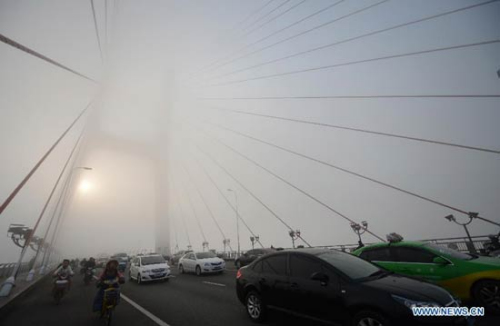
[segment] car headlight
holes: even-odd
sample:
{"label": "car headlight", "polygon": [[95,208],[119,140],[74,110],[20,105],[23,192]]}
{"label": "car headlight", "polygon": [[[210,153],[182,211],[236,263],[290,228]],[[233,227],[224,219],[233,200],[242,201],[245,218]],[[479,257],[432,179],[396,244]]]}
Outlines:
{"label": "car headlight", "polygon": [[204,266],[210,266],[210,263],[204,263]]}
{"label": "car headlight", "polygon": [[417,301],[405,298],[400,296],[394,295],[391,296],[398,302],[404,305],[409,309],[417,307],[441,307],[438,303],[426,301]]}

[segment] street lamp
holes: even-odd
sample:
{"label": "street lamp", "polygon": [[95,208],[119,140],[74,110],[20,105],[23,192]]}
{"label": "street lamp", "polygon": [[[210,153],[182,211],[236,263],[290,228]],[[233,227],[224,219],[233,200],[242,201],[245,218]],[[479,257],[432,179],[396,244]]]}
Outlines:
{"label": "street lamp", "polygon": [[224,252],[226,255],[226,248],[228,245],[230,249],[230,239],[225,238],[224,240],[223,238]]}
{"label": "street lamp", "polygon": [[289,232],[289,236],[290,236],[292,240],[292,245],[294,249],[295,247],[295,241],[300,238],[301,232],[300,230],[290,230]]}
{"label": "street lamp", "polygon": [[241,256],[240,255],[240,245],[239,226],[239,221],[238,204],[237,193],[233,190],[229,188],[226,190],[233,193],[235,197],[235,209],[236,213],[237,231],[237,257]]}
{"label": "street lamp", "polygon": [[254,249],[254,243],[259,241],[259,236],[252,236],[251,235],[250,240],[252,244],[252,249]]}
{"label": "street lamp", "polygon": [[207,241],[203,241],[202,245],[203,249],[204,252],[206,248],[208,250],[209,243]]}
{"label": "street lamp", "polygon": [[351,225],[352,230],[358,235],[358,248],[360,248],[364,246],[363,241],[362,243],[361,235],[363,234],[367,231],[368,227],[368,223],[367,221],[363,221],[362,220],[361,225],[355,222],[351,222],[350,227]]}
{"label": "street lamp", "polygon": [[469,246],[468,246],[470,251],[475,254],[477,252],[473,243],[471,236],[467,227],[472,221],[473,219],[477,217],[478,213],[469,213],[468,218],[469,216],[469,221],[465,222],[466,223],[461,223],[457,221],[453,214],[443,217],[446,219],[451,222],[453,222],[456,224],[463,226],[469,240]]}

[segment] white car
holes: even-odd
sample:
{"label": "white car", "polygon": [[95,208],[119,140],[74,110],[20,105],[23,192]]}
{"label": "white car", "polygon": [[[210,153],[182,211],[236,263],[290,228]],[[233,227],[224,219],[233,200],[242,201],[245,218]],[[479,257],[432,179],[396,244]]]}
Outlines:
{"label": "white car", "polygon": [[190,252],[183,256],[179,261],[179,269],[180,273],[190,272],[194,272],[198,276],[204,273],[220,273],[224,272],[225,268],[225,261],[217,256],[211,252]]}
{"label": "white car", "polygon": [[145,255],[141,256],[137,256],[132,259],[129,271],[129,277],[136,280],[138,284],[140,284],[145,281],[152,281],[159,280],[168,281],[170,276],[170,267],[162,256],[158,255]]}

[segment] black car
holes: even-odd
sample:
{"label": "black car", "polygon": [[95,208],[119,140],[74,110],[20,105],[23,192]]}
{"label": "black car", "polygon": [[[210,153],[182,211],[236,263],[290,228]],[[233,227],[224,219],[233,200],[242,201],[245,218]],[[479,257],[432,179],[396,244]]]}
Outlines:
{"label": "black car", "polygon": [[264,321],[268,307],[303,317],[329,322],[339,322],[344,324],[357,326],[370,325],[384,326],[391,325],[440,324],[452,325],[464,323],[466,319],[455,317],[413,317],[411,307],[440,306],[456,307],[460,304],[451,294],[442,288],[422,281],[398,275],[382,269],[353,255],[334,250],[316,249],[302,249],[280,251],[260,258],[237,272],[236,286],[238,299],[245,305],[249,317],[254,321]]}
{"label": "black car", "polygon": [[275,249],[270,248],[268,249],[265,248],[261,249],[253,249],[248,251],[239,257],[235,260],[235,266],[238,268],[248,265],[255,260],[260,257],[266,254],[272,253],[276,251]]}

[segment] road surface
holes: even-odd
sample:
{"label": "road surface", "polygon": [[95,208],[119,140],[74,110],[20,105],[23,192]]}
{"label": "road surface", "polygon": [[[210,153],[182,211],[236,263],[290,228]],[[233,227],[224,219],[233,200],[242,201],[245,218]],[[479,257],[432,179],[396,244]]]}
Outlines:
{"label": "road surface", "polygon": [[[138,285],[134,282],[127,282],[122,288],[122,292],[132,303],[123,300],[116,310],[113,321],[113,325],[190,326],[200,325],[215,326],[249,325],[256,326],[248,318],[243,307],[236,298],[235,287],[235,270],[230,270],[222,275],[210,275],[198,277],[190,274],[179,275],[174,267],[173,277],[169,282],[161,283],[145,283]],[[94,286],[84,287],[81,276],[75,276],[72,290],[63,299],[59,306],[55,305],[50,294],[51,282],[48,278],[34,291],[19,302],[8,313],[2,312],[0,316],[0,326],[15,326],[34,325],[38,326],[79,325],[104,325],[104,322],[91,312],[91,306],[96,290]],[[299,325],[321,325],[316,322],[307,320],[294,316],[289,316],[279,312],[271,312],[266,325],[272,326]],[[483,320],[476,324],[481,326],[500,325],[500,317],[491,317]],[[150,316],[158,318],[158,322],[153,321]]]}

